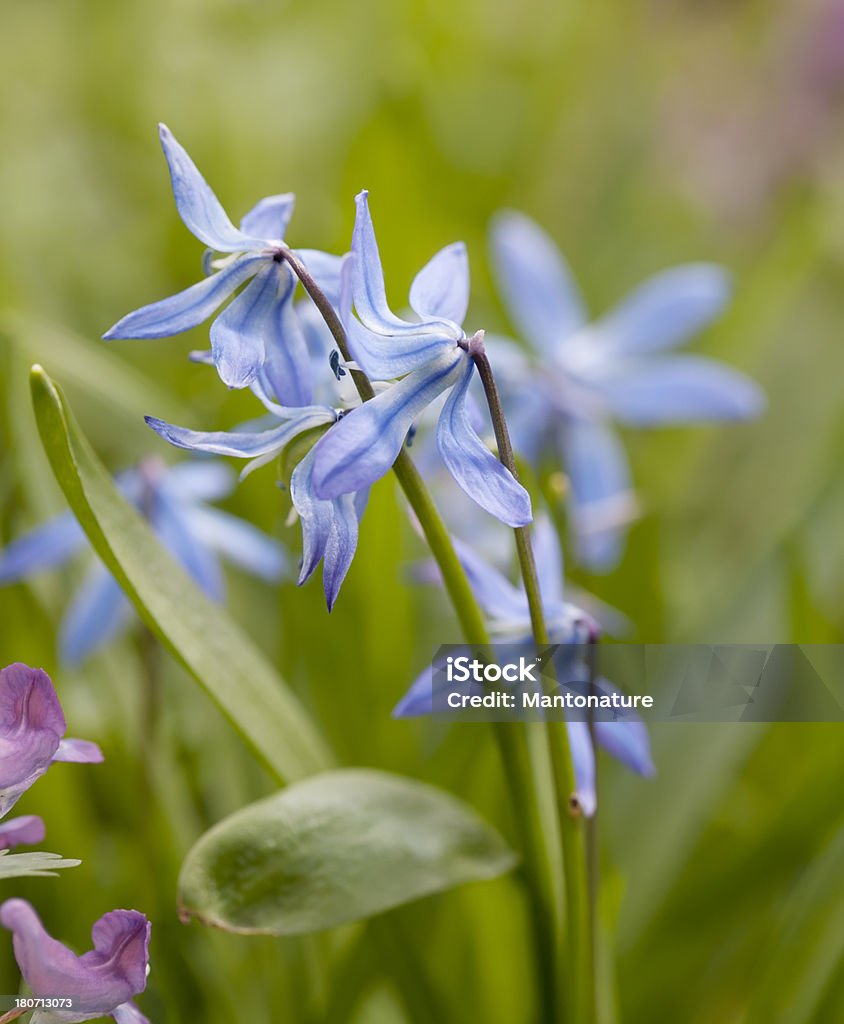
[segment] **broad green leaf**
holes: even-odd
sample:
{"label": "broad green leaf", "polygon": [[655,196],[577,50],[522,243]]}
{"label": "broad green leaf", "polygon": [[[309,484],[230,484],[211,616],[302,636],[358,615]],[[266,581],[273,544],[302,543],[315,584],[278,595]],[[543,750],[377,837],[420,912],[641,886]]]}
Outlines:
{"label": "broad green leaf", "polygon": [[10,854],[6,851],[0,851],[0,881],[10,878],[23,877],[46,877],[55,876],[56,870],[79,866],[82,862],[77,859],[65,859],[59,854],[38,851],[19,854]]}
{"label": "broad green leaf", "polygon": [[240,933],[301,934],[325,929],[364,918],[427,895],[447,890],[465,882],[493,878],[514,867],[515,857],[498,834],[469,807],[447,793],[420,782],[374,770],[348,769],[325,773],[295,784],[230,816],[205,834],[188,854],[179,879],[179,902],[183,918],[196,917],[204,923]]}
{"label": "broad green leaf", "polygon": [[205,597],[162,547],[142,517],[125,502],[77,426],[58,388],[38,365],[31,373],[33,403],[42,442],[60,486],[95,550],[123,588],[144,621],[185,668],[201,684],[268,767],[285,782],[331,767],[331,758],[317,729],[299,702],[225,610]]}

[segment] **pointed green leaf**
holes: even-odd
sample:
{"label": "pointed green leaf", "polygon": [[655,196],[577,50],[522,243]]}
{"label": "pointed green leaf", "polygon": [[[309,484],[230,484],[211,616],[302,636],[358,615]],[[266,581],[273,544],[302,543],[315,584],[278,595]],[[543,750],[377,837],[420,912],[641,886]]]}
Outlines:
{"label": "pointed green leaf", "polygon": [[32,395],[39,432],[56,478],[95,550],[123,588],[144,621],[185,668],[201,684],[268,767],[284,782],[329,768],[332,760],[318,731],[300,703],[225,610],[205,597],[163,548],[143,518],[122,497],[75,422],[60,391],[38,365],[31,374]]}
{"label": "pointed green leaf", "polygon": [[188,854],[179,879],[179,901],[183,918],[196,917],[204,923],[241,933],[300,934],[326,929],[376,914],[401,904],[469,882],[496,877],[514,867],[515,857],[501,837],[466,804],[427,784],[374,770],[346,769],[315,776],[238,811],[207,832]]}
{"label": "pointed green leaf", "polygon": [[21,877],[44,877],[55,876],[56,870],[79,866],[82,862],[77,859],[65,859],[59,854],[39,851],[20,854],[10,854],[6,851],[0,851],[0,880]]}

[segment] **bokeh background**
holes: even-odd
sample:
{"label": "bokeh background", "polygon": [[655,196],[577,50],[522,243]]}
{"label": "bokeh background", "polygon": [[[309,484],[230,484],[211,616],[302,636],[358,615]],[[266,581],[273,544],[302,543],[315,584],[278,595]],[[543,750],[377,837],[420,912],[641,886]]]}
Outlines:
{"label": "bokeh background", "polygon": [[[653,271],[684,260],[716,260],[734,271],[737,291],[728,312],[695,346],[756,376],[771,399],[764,419],[741,427],[627,433],[643,509],[620,567],[608,577],[572,576],[631,619],[629,639],[650,641],[841,642],[844,637],[844,342],[844,3],[647,0],[542,3],[538,0],[324,0],[320,4],[262,0],[35,0],[3,7],[0,125],[0,540],[6,541],[64,505],[40,448],[29,406],[27,367],[38,360],[64,387],[85,431],[114,470],[151,451],[173,455],[142,423],[144,412],[207,429],[227,427],[256,413],[249,395],[227,393],[209,371],[185,361],[207,334],[157,342],[100,343],[100,333],[127,311],[196,281],[201,250],[175,214],[155,125],[165,120],[188,149],[235,220],[265,194],[295,190],[299,199],[289,241],[342,253],[349,245],[355,192],[367,186],[397,307],[413,273],[437,248],[459,237],[468,242],[473,272],[472,325],[508,329],[489,277],[485,228],[496,208],[513,205],[535,216],[563,246],[596,313]],[[616,937],[616,996],[604,1012],[606,1022],[839,1022],[844,1015],[844,736],[839,725],[662,725],[652,736],[659,777],[647,783],[602,764],[600,817],[607,931]],[[143,731],[141,642],[131,635],[73,673],[55,663],[55,627],[84,565],[0,592],[0,657],[45,666],[55,678],[73,734],[100,740],[108,759],[103,768],[55,768],[18,806],[46,818],[49,849],[84,861],[61,878],[2,883],[33,901],[55,935],[84,948],[91,921],[115,905],[142,908],[153,918],[153,968],[143,1008],[155,1021],[420,1021],[398,999],[376,925],[363,948],[354,929],[302,941],[237,938],[178,923],[174,887],[181,856],[207,826],[272,786],[200,691],[161,653],[164,717],[154,739]],[[435,646],[458,637],[444,600],[409,586],[406,564],[420,554],[389,479],[374,490],[357,557],[334,614],[325,613],[319,583],[274,589],[232,573],[229,600],[234,613],[313,708],[342,758],[434,780],[467,798],[510,831],[499,769],[485,729],[391,721],[390,710]],[[411,978],[440,992],[442,1021],[523,1022],[531,1013],[529,947],[517,883],[511,878],[454,892],[393,913]],[[298,529],[286,527],[287,502],[268,469],[247,479],[225,506],[298,546]],[[0,991],[18,984],[9,943],[0,936]]]}

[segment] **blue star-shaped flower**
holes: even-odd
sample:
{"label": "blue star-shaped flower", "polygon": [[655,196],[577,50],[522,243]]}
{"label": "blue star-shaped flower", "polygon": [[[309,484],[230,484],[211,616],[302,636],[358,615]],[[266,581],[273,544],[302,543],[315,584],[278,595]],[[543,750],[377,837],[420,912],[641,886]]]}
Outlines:
{"label": "blue star-shaped flower", "polygon": [[505,370],[500,375],[514,440],[524,456],[533,461],[549,442],[561,454],[571,483],[574,525],[580,558],[593,569],[611,568],[619,559],[625,524],[636,514],[626,454],[611,424],[640,427],[692,422],[743,420],[758,416],[765,403],[759,387],[744,375],[712,359],[670,352],[719,315],[729,297],[729,279],[721,268],[707,264],[682,265],[653,276],[606,315],[591,324],[569,268],[553,241],[528,217],[509,210],[496,216],[491,231],[493,266],[513,322],[533,350],[530,359],[513,346],[489,347]]}
{"label": "blue star-shaped flower", "polygon": [[[240,230],[234,227],[217,198],[188,155],[166,127],[160,126],[160,139],[169,167],[177,210],[188,229],[213,252],[231,254],[221,259],[206,261],[209,277],[179,293],[126,315],[103,336],[108,340],[123,338],[161,338],[181,333],[203,322],[242,285],[250,282],[212,323],[210,333],[213,360],[224,383],[233,388],[247,387],[262,371],[269,379],[272,391],[288,405],[307,405],[311,400],[307,369],[308,351],[291,305],[297,281],[279,253],[285,248],[283,237],[294,208],[294,196],[289,193],[268,197],[260,201],[241,221]],[[340,258],[314,250],[297,250],[297,254],[327,293],[336,295]]]}

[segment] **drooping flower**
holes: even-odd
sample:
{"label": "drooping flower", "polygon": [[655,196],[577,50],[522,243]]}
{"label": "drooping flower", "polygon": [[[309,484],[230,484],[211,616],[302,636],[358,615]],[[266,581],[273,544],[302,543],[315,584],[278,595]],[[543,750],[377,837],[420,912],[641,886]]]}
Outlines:
{"label": "drooping flower", "polygon": [[[41,670],[17,663],[0,670],[0,818],[8,813],[23,793],[27,790],[57,761],[85,763],[101,763],[103,756],[98,746],[92,742],[76,739],[64,739],[66,724],[59,700],[49,676]],[[7,824],[18,828],[9,830],[4,839],[19,842],[38,842],[44,835],[38,836],[38,826],[22,818]]]}
{"label": "drooping flower", "polygon": [[569,268],[553,241],[527,216],[507,210],[494,219],[491,230],[492,260],[499,286],[519,334],[534,350],[529,356],[514,347],[489,346],[496,358],[505,362],[505,372],[500,375],[511,428],[522,454],[533,461],[549,445],[563,461],[571,484],[574,526],[579,557],[593,569],[610,569],[619,559],[626,525],[636,514],[626,454],[612,424],[640,427],[696,422],[745,420],[757,416],[764,407],[764,395],[750,378],[712,359],[686,354],[667,354],[713,320],[723,309],[729,297],[729,278],[721,268],[707,264],[682,265],[653,276],[605,316],[591,323]]}
{"label": "drooping flower", "polygon": [[38,815],[25,815],[0,823],[0,850],[9,850],[21,845],[31,845],[39,843],[44,840],[46,833],[43,821]]}
{"label": "drooping flower", "polygon": [[[597,624],[588,614],[564,599],[562,554],[556,533],[546,518],[542,516],[537,518],[533,534],[533,540],[538,580],[550,643],[560,646],[563,659],[582,650],[597,631]],[[514,651],[524,646],[527,656],[533,652],[531,621],[526,593],[476,553],[468,544],[455,539],[455,548],[473,591],[487,618],[491,636],[498,642],[513,645]],[[595,720],[593,726],[597,742],[635,773],[648,778],[654,774],[647,729],[639,717],[627,712],[624,717],[614,721]],[[596,809],[595,758],[587,722],[575,719],[566,722],[577,784],[577,803],[582,813],[590,817]],[[414,717],[429,714],[440,705],[438,689],[444,685],[453,690],[455,684],[442,682],[441,664],[428,665],[417,678],[394,710],[393,717]],[[597,683],[604,694],[615,689],[604,679]],[[574,677],[583,666],[569,665]]]}
{"label": "drooping flower", "polygon": [[316,496],[329,501],[364,489],[388,472],[418,417],[441,393],[451,389],[438,420],[437,441],[440,455],[454,478],[477,504],[512,527],[531,522],[530,497],[481,440],[467,414],[466,397],[475,370],[469,348],[482,345],[483,331],[468,339],[461,325],[469,303],[469,273],[465,247],[461,242],[443,248],[417,275],[410,289],[410,304],[419,319],[413,322],[397,317],[387,306],[383,273],[365,191],[359,194],[351,255],[341,270],[340,315],[346,329],[351,356],[374,381],[397,381],[348,414],[315,446],[312,476]]}
{"label": "drooping flower", "polygon": [[114,910],[101,917],[92,927],[93,949],[79,956],[47,933],[33,907],[22,899],[9,899],[0,906],[0,923],[13,933],[13,948],[20,971],[35,997],[73,999],[73,1009],[38,1009],[33,1016],[31,1024],[73,1024],[109,1015],[119,1024],[150,1024],[132,1000],[146,989],[149,960],[150,923],[142,913],[134,910]]}
{"label": "drooping flower", "polygon": [[[181,145],[164,125],[158,126],[179,215],[191,233],[215,252],[229,254],[222,259],[205,262],[211,272],[204,280],[175,295],[132,312],[115,324],[104,336],[106,340],[122,338],[161,338],[184,332],[209,318],[242,284],[247,286],[211,324],[210,335],[213,359],[223,382],[234,389],[247,386],[263,373],[279,400],[291,405],[308,405],[311,399],[307,348],[292,308],[296,279],[281,254],[286,248],[283,237],[293,211],[294,196],[289,193],[263,198],[241,221],[240,230],[234,227],[215,195]],[[326,292],[336,296],[340,259],[313,249],[296,251]]]}
{"label": "drooping flower", "polygon": [[[233,475],[221,463],[207,462],[184,463],[168,467],[156,458],[146,458],[135,468],[120,474],[115,480],[124,496],[146,517],[164,545],[210,598],[220,601],[224,598],[224,584],[218,554],[264,580],[277,581],[286,570],[286,553],[280,544],[247,522],[206,504],[224,497],[233,490]],[[59,634],[60,657],[68,665],[79,664],[128,625],[132,618],[131,606],[114,577],[98,562],[90,570],[64,617]],[[87,546],[86,536],[71,513],[65,512],[8,545],[0,554],[0,585],[13,583],[37,572],[62,565]]]}

